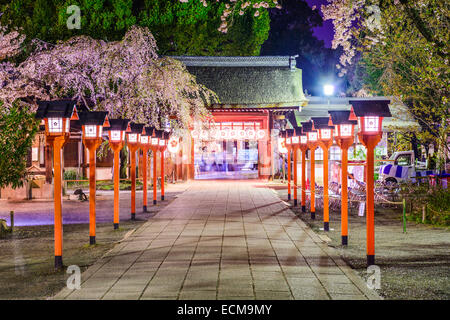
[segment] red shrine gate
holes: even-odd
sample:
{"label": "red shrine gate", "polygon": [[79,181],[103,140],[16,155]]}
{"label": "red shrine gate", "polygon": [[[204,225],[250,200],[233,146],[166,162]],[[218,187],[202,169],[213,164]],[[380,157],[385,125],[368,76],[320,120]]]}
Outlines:
{"label": "red shrine gate", "polygon": [[239,110],[213,111],[214,123],[199,124],[191,131],[193,139],[191,146],[191,157],[194,161],[192,165],[195,179],[249,179],[268,178],[271,173],[271,144],[269,122],[269,110],[240,109]]}

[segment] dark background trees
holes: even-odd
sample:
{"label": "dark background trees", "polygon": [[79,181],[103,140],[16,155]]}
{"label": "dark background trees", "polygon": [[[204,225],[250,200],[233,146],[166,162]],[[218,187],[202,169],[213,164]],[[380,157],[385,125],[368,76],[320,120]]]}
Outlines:
{"label": "dark background trees", "polygon": [[345,83],[345,79],[338,79],[335,67],[340,52],[325,47],[323,41],[316,38],[313,33],[313,28],[321,26],[323,22],[322,18],[317,10],[313,10],[304,0],[284,0],[282,3],[282,9],[270,9],[270,31],[268,39],[263,45],[261,51],[261,55],[300,55],[297,59],[297,66],[303,70],[303,86],[310,94],[317,95],[322,95],[323,89],[323,84],[330,82],[341,88]]}

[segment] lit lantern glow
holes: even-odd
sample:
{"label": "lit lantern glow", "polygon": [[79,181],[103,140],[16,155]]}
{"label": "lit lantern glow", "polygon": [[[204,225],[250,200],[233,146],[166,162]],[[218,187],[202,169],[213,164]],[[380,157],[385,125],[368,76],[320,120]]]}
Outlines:
{"label": "lit lantern glow", "polygon": [[132,143],[136,143],[138,140],[138,134],[134,133],[130,133],[129,135],[128,133],[128,142]]}
{"label": "lit lantern glow", "polygon": [[331,129],[320,129],[320,136],[321,140],[330,140],[331,138]]}
{"label": "lit lantern glow", "polygon": [[248,129],[247,132],[247,136],[249,140],[251,140],[255,139],[256,135],[256,133],[254,129]]}
{"label": "lit lantern glow", "polygon": [[62,133],[63,131],[63,118],[48,118],[48,128],[50,133]]}
{"label": "lit lantern glow", "polygon": [[256,134],[258,140],[259,139],[263,139],[266,137],[266,133],[265,130],[259,129]]}
{"label": "lit lantern glow", "polygon": [[120,142],[125,139],[125,132],[118,130],[111,130],[110,133],[110,140],[114,142]]}
{"label": "lit lantern glow", "polygon": [[369,132],[378,132],[379,130],[379,117],[373,116],[368,116],[364,117],[364,131]]}
{"label": "lit lantern glow", "polygon": [[302,145],[306,145],[308,140],[306,135],[302,135],[301,137],[300,135],[300,142]]}
{"label": "lit lantern glow", "polygon": [[233,130],[233,129],[229,131],[229,139],[232,140],[236,140],[238,136],[237,130]]}
{"label": "lit lantern glow", "polygon": [[339,135],[342,137],[351,137],[352,135],[352,125],[350,124],[343,124],[339,125]]}
{"label": "lit lantern glow", "polygon": [[310,132],[307,133],[308,139],[311,142],[316,142],[318,139],[318,133],[314,131]]}
{"label": "lit lantern glow", "polygon": [[237,135],[238,139],[243,140],[245,140],[247,136],[245,130],[241,129],[240,129],[238,130],[237,131]]}
{"label": "lit lantern glow", "polygon": [[84,136],[87,138],[96,138],[97,136],[97,126],[95,125],[85,125],[84,128]]}
{"label": "lit lantern glow", "polygon": [[168,143],[167,148],[168,146],[168,151],[172,153],[177,153],[179,150],[179,138],[174,136],[173,136],[169,139]]}
{"label": "lit lantern glow", "polygon": [[279,152],[284,154],[288,153],[288,149],[286,147],[286,140],[287,139],[279,137],[281,138],[278,138],[278,148]]}
{"label": "lit lantern glow", "polygon": [[220,130],[220,139],[225,140],[229,139],[229,134],[228,130]]}
{"label": "lit lantern glow", "polygon": [[145,136],[141,135],[140,139],[140,143],[143,144],[147,144],[149,143],[149,139],[148,136]]}

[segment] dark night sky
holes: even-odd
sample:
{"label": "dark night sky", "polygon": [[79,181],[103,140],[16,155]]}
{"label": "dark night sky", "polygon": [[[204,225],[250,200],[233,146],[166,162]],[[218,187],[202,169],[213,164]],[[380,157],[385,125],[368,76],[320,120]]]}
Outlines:
{"label": "dark night sky", "polygon": [[[314,35],[319,39],[324,41],[325,47],[329,48],[331,47],[331,43],[334,34],[333,27],[331,20],[327,20],[323,22],[323,26],[318,28],[314,28]],[[327,3],[329,1],[325,0],[306,0],[306,1],[311,7],[315,5],[317,9],[315,9],[320,11],[320,6]]]}

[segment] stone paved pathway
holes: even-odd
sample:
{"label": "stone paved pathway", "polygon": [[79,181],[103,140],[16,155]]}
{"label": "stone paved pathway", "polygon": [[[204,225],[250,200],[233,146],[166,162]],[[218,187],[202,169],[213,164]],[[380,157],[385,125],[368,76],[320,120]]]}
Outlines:
{"label": "stone paved pathway", "polygon": [[339,258],[333,249],[328,247],[315,233],[293,214],[285,202],[281,201],[273,191],[265,187],[264,182],[252,181],[196,181],[191,183],[188,189],[170,204],[118,245],[103,258],[82,274],[81,290],[63,289],[54,299],[253,299],[379,299],[378,295],[367,289],[365,282]]}

